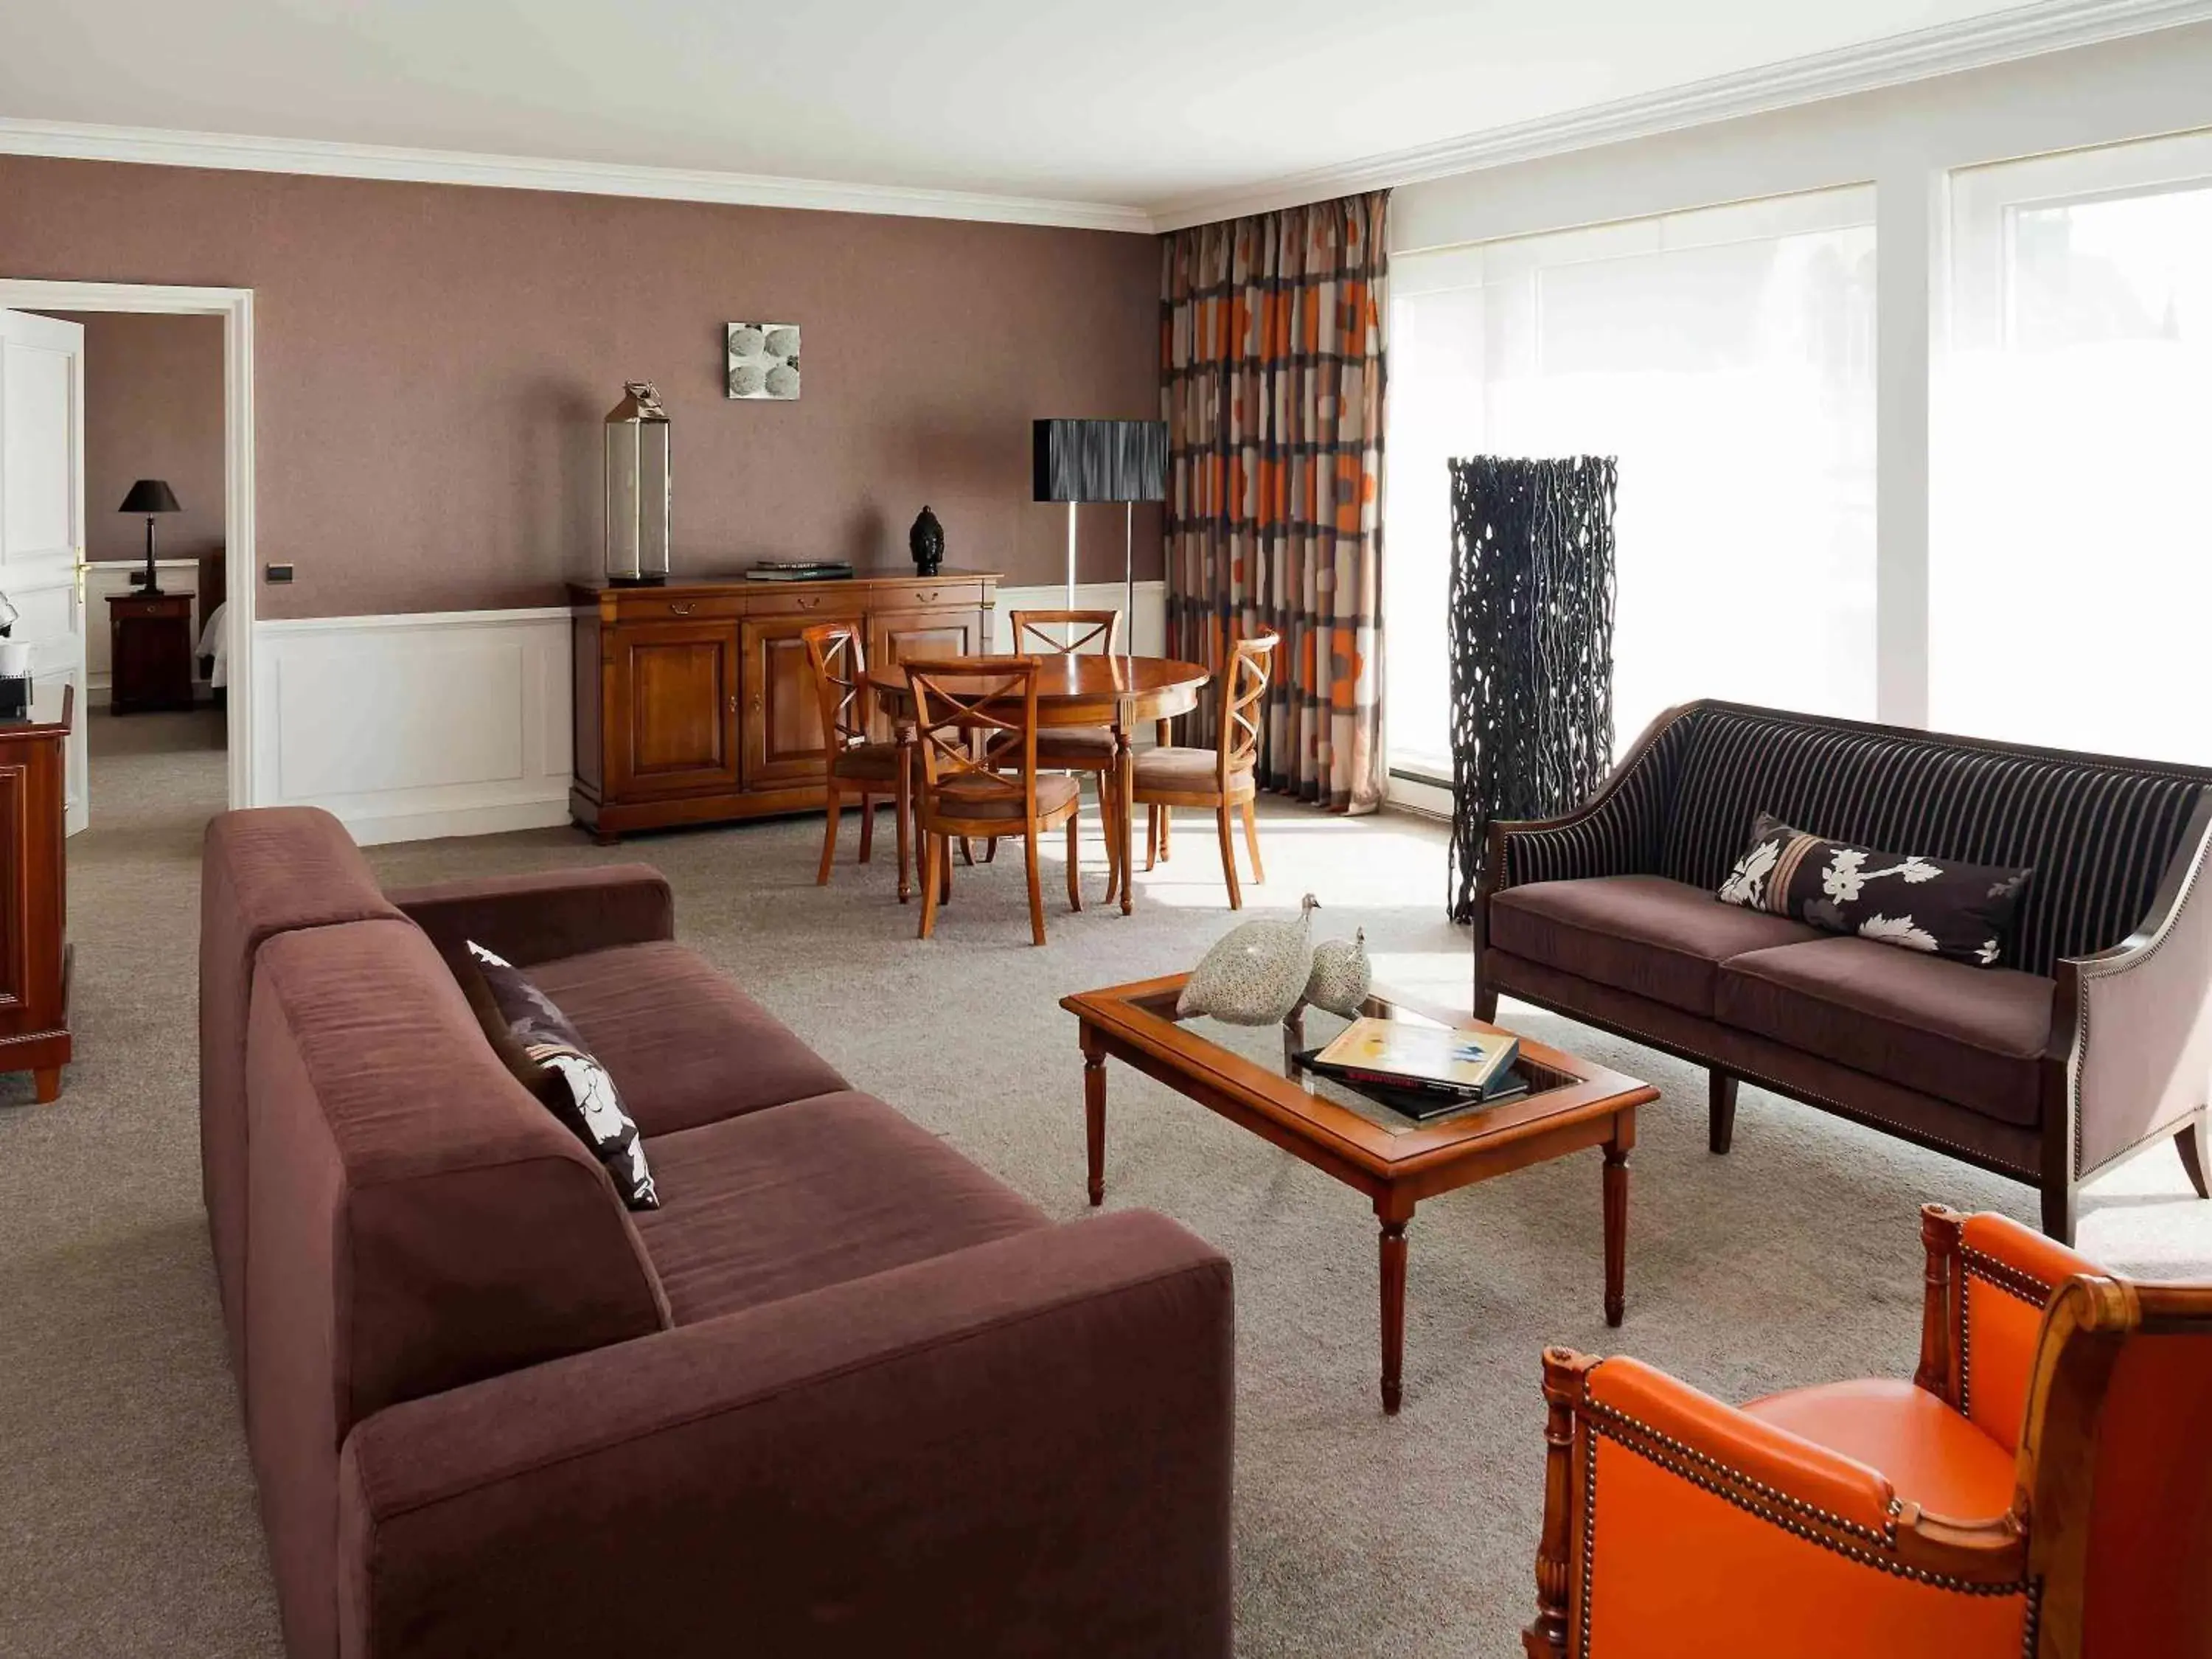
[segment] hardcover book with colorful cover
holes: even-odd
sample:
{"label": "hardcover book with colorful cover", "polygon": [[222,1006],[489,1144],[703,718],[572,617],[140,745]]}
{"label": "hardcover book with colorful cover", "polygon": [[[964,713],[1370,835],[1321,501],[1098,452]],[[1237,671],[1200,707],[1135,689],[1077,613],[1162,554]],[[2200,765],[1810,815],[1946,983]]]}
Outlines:
{"label": "hardcover book with colorful cover", "polygon": [[1468,1027],[1451,1028],[1363,1017],[1315,1055],[1312,1064],[1357,1080],[1443,1091],[1477,1099],[1520,1085],[1511,1069],[1518,1054],[1518,1041],[1512,1035]]}

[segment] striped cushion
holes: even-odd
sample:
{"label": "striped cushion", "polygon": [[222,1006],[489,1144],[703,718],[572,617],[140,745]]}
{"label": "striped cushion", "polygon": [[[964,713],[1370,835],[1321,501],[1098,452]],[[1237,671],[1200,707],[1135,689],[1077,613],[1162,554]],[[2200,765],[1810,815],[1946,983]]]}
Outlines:
{"label": "striped cushion", "polygon": [[2047,976],[2057,958],[2093,953],[2121,942],[2142,919],[2212,773],[2189,768],[1984,746],[1932,735],[1902,734],[1773,711],[1702,704],[1685,711],[1644,793],[1668,798],[1655,864],[1633,866],[1711,890],[1724,878],[1760,811],[1837,839],[1885,847],[1910,847],[1931,857],[2035,870],[2007,956],[2008,964]]}

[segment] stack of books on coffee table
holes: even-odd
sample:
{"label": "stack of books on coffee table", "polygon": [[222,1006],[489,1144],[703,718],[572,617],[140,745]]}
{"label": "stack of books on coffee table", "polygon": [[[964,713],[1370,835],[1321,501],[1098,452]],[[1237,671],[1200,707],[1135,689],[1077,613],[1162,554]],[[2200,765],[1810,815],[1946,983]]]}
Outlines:
{"label": "stack of books on coffee table", "polygon": [[1297,1056],[1304,1066],[1355,1086],[1394,1109],[1420,1119],[1475,1106],[1493,1104],[1528,1092],[1529,1082],[1516,1068],[1520,1042],[1512,1034],[1475,1026],[1448,1027],[1363,1017],[1323,1048]]}

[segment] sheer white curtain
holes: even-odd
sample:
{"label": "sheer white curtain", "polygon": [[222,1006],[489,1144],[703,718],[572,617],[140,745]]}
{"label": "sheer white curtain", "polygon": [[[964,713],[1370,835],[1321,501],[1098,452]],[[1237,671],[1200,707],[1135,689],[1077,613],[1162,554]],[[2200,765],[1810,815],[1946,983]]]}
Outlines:
{"label": "sheer white curtain", "polygon": [[1448,777],[1446,616],[1450,544],[1447,461],[1458,456],[1607,454],[1619,458],[1616,744],[1623,749],[1663,707],[1705,695],[1869,718],[1875,689],[1873,191],[1852,187],[1394,258],[1385,550],[1388,744],[1394,769]]}
{"label": "sheer white curtain", "polygon": [[2204,627],[2212,610],[2212,526],[2207,526],[2205,480],[2212,472],[2212,135],[2199,134],[1971,170],[1954,177],[1951,339],[1939,398],[1930,598],[1931,720],[1938,727],[2038,744],[2198,763],[2212,763],[2212,724],[2204,717]]}

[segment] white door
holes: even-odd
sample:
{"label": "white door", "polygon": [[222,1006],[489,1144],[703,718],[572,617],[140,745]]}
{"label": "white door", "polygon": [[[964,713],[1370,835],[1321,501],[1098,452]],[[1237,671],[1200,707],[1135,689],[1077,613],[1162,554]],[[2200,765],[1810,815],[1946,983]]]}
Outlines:
{"label": "white door", "polygon": [[75,720],[68,747],[66,828],[72,836],[86,827],[89,805],[85,623],[82,579],[83,538],[82,331],[81,325],[27,313],[0,309],[0,587],[21,614],[11,637],[32,644],[34,678],[40,682],[75,685]]}

